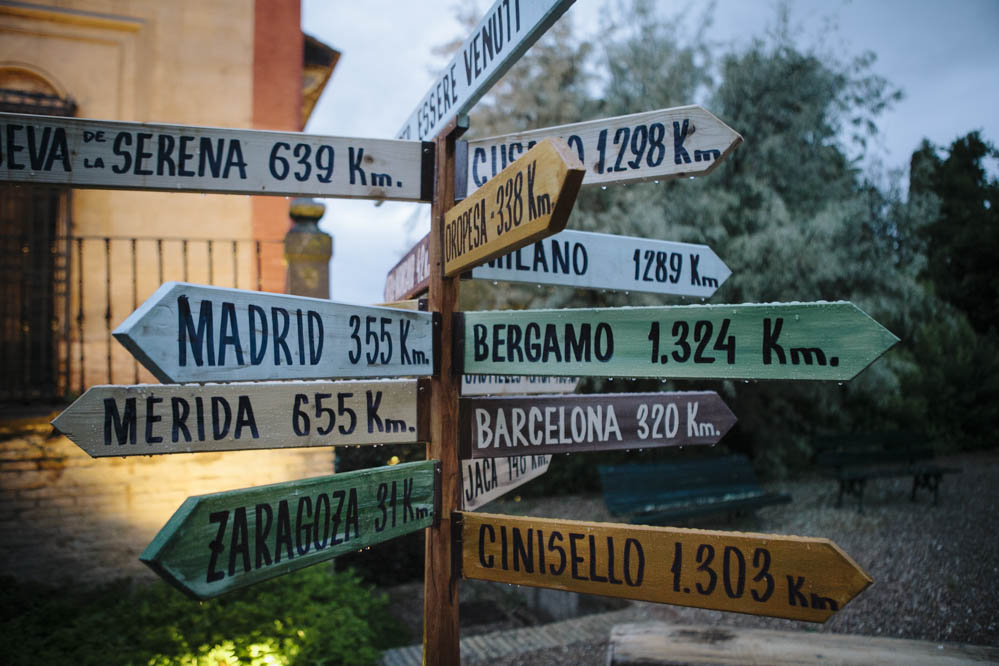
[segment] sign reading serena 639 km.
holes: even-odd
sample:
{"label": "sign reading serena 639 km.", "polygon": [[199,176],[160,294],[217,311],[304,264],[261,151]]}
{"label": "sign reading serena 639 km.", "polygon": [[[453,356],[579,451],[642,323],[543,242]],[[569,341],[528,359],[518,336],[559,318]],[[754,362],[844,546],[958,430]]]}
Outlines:
{"label": "sign reading serena 639 km.", "polygon": [[899,339],[849,302],[676,306],[623,308],[470,312],[463,314],[464,374],[525,374],[642,377],[849,380],[896,343]]}

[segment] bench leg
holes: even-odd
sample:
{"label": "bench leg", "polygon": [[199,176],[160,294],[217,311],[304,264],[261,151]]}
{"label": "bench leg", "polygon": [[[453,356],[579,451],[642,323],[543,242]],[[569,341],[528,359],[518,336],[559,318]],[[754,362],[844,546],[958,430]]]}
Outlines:
{"label": "bench leg", "polygon": [[858,510],[858,514],[863,514],[863,495],[866,479],[858,479],[857,482]]}
{"label": "bench leg", "polygon": [[839,490],[837,500],[835,506],[837,508],[841,508],[846,482],[845,480],[841,479],[839,481]]}
{"label": "bench leg", "polygon": [[914,475],[913,480],[912,500],[915,501],[916,491],[919,487],[925,487],[933,492],[933,505],[938,506],[938,493],[939,487],[942,477],[942,473],[937,473],[929,472],[927,473],[919,473]]}

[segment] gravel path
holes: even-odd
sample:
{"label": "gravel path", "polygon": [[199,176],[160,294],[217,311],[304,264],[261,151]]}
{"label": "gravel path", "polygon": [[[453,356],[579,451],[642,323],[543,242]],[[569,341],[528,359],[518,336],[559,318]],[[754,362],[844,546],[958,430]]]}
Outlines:
{"label": "gravel path", "polygon": [[[916,502],[910,502],[911,478],[881,479],[867,484],[864,513],[857,514],[855,498],[845,498],[843,509],[835,509],[836,483],[815,477],[792,482],[768,484],[766,489],[791,493],[792,504],[761,509],[753,515],[731,520],[697,521],[693,527],[824,537],[831,539],[863,567],[876,582],[823,625],[673,606],[635,602],[628,608],[638,616],[632,621],[655,620],[682,623],[844,633],[999,646],[999,539],[999,450],[937,459],[941,465],[962,468],[962,473],[946,476],[941,486],[939,506],[933,507],[930,492],[922,490]],[[613,522],[600,496],[573,496],[520,501],[496,501],[487,507],[488,512]],[[605,664],[607,636],[594,636],[592,641],[576,643],[509,658],[490,659],[490,664]],[[507,614],[508,625],[462,629],[462,636],[531,623],[528,611],[514,609]],[[466,581],[470,596],[482,598],[484,588],[473,588]]]}

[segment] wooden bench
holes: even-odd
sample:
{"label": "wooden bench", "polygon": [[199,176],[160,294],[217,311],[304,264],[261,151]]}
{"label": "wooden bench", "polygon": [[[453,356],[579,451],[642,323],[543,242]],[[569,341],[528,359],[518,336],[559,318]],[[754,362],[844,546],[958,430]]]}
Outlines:
{"label": "wooden bench", "polygon": [[934,505],[938,504],[938,489],[944,474],[961,472],[959,468],[943,467],[932,463],[933,452],[922,436],[917,433],[898,431],[856,433],[821,437],[815,441],[816,454],[815,463],[840,482],[836,506],[841,508],[844,493],[858,497],[858,512],[862,513],[864,488],[868,479],[912,476],[913,482],[910,500],[915,501],[918,488],[926,488],[932,491]]}
{"label": "wooden bench", "polygon": [[738,628],[718,626],[668,624],[660,622],[615,625],[612,629],[606,662],[608,666],[646,666],[684,664],[833,664],[845,666],[866,666],[870,664],[897,664],[942,666],[948,664],[995,663],[999,658],[999,649],[985,646],[817,632],[802,632]]}
{"label": "wooden bench", "polygon": [[748,459],[741,455],[663,463],[640,463],[598,467],[606,505],[613,515],[626,515],[632,523],[656,525],[712,513],[735,513],[753,510],[763,506],[791,502],[791,496],[784,494],[766,493],[760,487]]}

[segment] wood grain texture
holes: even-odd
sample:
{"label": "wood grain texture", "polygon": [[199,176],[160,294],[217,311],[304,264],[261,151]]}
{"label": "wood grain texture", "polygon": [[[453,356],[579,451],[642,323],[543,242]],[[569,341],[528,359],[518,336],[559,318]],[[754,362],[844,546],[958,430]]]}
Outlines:
{"label": "wood grain texture", "polygon": [[711,113],[699,106],[691,105],[534,130],[468,141],[467,179],[469,194],[486,183],[495,173],[519,157],[535,143],[547,138],[560,138],[567,141],[587,170],[582,185],[588,186],[651,180],[666,180],[683,176],[705,175],[710,172],[742,142],[742,137]]}
{"label": "wood grain texture", "polygon": [[370,444],[412,443],[426,441],[427,430],[421,430],[417,412],[417,379],[326,382],[277,382],[183,385],[93,386],[52,421],[53,426],[93,457],[189,453],[217,451]]}
{"label": "wood grain texture", "polygon": [[0,112],[0,133],[4,138],[6,159],[0,161],[0,182],[24,182],[104,189],[148,190],[412,201],[426,201],[422,188],[424,155],[431,145],[415,141],[320,136],[296,133],[62,118],[58,119]]}
{"label": "wood grain texture", "polygon": [[732,272],[708,246],[570,230],[564,231],[473,268],[470,276],[475,279],[540,284],[706,298],[710,298]]}
{"label": "wood grain texture", "polygon": [[583,173],[582,165],[563,140],[544,140],[526,153],[522,159],[509,166],[477,192],[452,208],[445,215],[443,245],[445,260],[445,276],[455,276],[475,266],[564,229],[576,198]]}
{"label": "wood grain texture", "polygon": [[462,461],[462,508],[469,511],[477,509],[517,488],[547,472],[552,458],[550,455],[526,455],[499,459],[486,458]]}
{"label": "wood grain texture", "polygon": [[333,377],[379,377],[431,375],[433,367],[433,341],[432,318],[429,313],[337,303],[327,300],[167,281],[112,333],[134,357],[163,382],[194,382],[293,379],[327,379]]}
{"label": "wood grain texture", "polygon": [[823,623],[873,582],[853,560],[828,539],[791,536],[613,524],[462,512],[462,577],[710,609]]}
{"label": "wood grain texture", "polygon": [[745,379],[799,379],[848,381],[896,343],[899,339],[849,302],[819,302],[815,303],[790,303],[471,312],[464,313],[464,373],[493,374]]}
{"label": "wood grain texture", "polygon": [[999,662],[999,649],[985,646],[830,633],[785,631],[699,625],[677,625],[657,622],[619,624],[612,628],[607,662],[608,666],[651,666],[741,664],[767,664],[775,666],[787,666],[803,664],[834,664],[838,666],[864,666],[893,663],[915,666],[955,666],[967,664]]}
{"label": "wood grain texture", "polygon": [[409,463],[187,498],[140,556],[141,560],[171,584],[195,599],[205,599],[373,545],[431,525],[434,519],[435,461]]}
{"label": "wood grain texture", "polygon": [[532,453],[552,454],[715,444],[735,425],[736,417],[714,391],[695,392],[675,392],[555,396],[512,396],[481,398],[462,398],[460,406],[460,426],[459,441],[463,458],[493,458]]}
{"label": "wood grain texture", "polygon": [[458,116],[467,114],[474,105],[541,35],[573,4],[574,0],[496,0],[463,43],[453,58],[443,69],[397,134],[399,139],[424,140],[447,133],[450,123]]}

